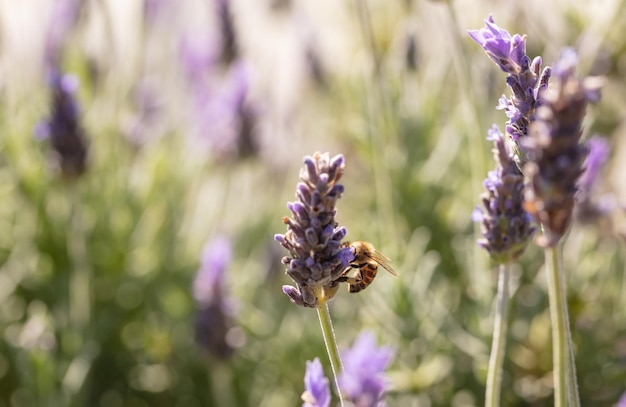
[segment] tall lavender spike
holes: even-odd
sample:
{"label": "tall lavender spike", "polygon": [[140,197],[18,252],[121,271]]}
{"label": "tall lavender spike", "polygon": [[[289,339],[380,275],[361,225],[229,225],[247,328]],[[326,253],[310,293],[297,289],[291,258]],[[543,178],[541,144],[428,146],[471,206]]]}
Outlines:
{"label": "tall lavender spike", "polygon": [[543,93],[542,105],[537,111],[536,121],[531,125],[529,137],[524,140],[524,145],[528,153],[529,162],[524,166],[524,173],[530,180],[526,193],[525,208],[540,221],[544,229],[544,236],[537,242],[546,247],[554,247],[566,231],[572,217],[578,180],[583,171],[582,166],[587,150],[580,142],[582,131],[582,124],[588,103],[599,100],[599,92],[603,79],[592,77],[580,79],[574,74],[578,60],[575,51],[568,48],[563,51],[560,59],[555,65],[550,89]]}
{"label": "tall lavender spike", "polygon": [[352,249],[341,247],[341,242],[347,233],[347,228],[339,227],[335,219],[336,212],[335,205],[345,189],[338,182],[344,172],[344,159],[341,154],[330,159],[329,154],[316,152],[313,156],[306,156],[300,172],[301,182],[297,184],[296,195],[297,201],[288,203],[287,207],[292,213],[293,218],[283,217],[288,230],[285,234],[276,234],[275,239],[291,254],[282,259],[282,263],[286,265],[286,274],[294,281],[296,286],[284,286],[283,291],[295,304],[306,307],[317,307],[320,303],[333,297],[337,290],[340,276],[354,256]]}
{"label": "tall lavender spike", "polygon": [[523,209],[524,197],[524,178],[507,147],[506,141],[497,126],[493,125],[489,132],[488,140],[492,140],[494,144],[493,152],[496,163],[496,168],[490,172],[484,182],[485,192],[482,196],[483,205],[476,208],[472,215],[474,221],[480,222],[482,238],[478,240],[479,245],[488,251],[492,259],[497,263],[503,264],[515,259],[522,254],[535,230],[531,225],[531,219],[528,213]]}
{"label": "tall lavender spike", "polygon": [[304,379],[305,387],[305,391],[301,397],[304,403],[303,403],[302,407],[330,407],[331,397],[329,385],[329,380],[324,376],[324,372],[320,361],[317,357],[312,361],[306,361],[306,371]]}
{"label": "tall lavender spike", "polygon": [[232,249],[230,241],[226,237],[218,236],[206,244],[202,252],[200,268],[193,282],[193,296],[197,310],[194,323],[195,329],[195,338],[198,345],[219,359],[226,359],[232,355],[234,347],[227,339],[229,331],[233,328],[232,307],[228,301],[224,284],[224,274],[232,260]]}
{"label": "tall lavender spike", "polygon": [[80,122],[78,105],[75,95],[78,88],[78,79],[72,75],[63,75],[54,69],[49,76],[49,85],[51,93],[51,112],[49,118],[39,123],[35,131],[38,138],[49,138],[52,146],[56,153],[63,176],[69,179],[74,179],[85,173],[87,161],[87,148],[84,130]]}
{"label": "tall lavender spike", "polygon": [[535,112],[540,104],[540,94],[547,88],[551,73],[551,67],[546,67],[541,71],[542,59],[538,57],[531,61],[530,57],[526,54],[526,38],[517,34],[511,36],[508,31],[496,25],[492,16],[485,22],[485,28],[478,30],[469,30],[468,34],[484,49],[487,54],[500,68],[504,72],[509,74],[506,81],[514,94],[508,98],[503,94],[496,109],[503,110],[509,119],[506,126],[506,131],[514,141],[518,143],[517,160],[525,162],[525,152],[519,144],[520,140],[528,136],[528,127],[535,119]]}
{"label": "tall lavender spike", "polygon": [[384,372],[392,358],[393,352],[390,347],[378,347],[373,332],[365,331],[359,335],[355,341],[352,348],[341,353],[344,363],[344,368],[339,377],[339,384],[345,397],[352,402],[355,407],[376,407],[381,405],[381,400],[385,387]]}

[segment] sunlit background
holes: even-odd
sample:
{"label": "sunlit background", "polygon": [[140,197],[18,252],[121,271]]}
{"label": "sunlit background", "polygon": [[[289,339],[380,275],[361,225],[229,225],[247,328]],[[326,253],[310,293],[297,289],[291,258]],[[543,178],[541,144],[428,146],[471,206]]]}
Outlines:
{"label": "sunlit background", "polygon": [[[300,406],[306,361],[318,357],[331,375],[315,310],[292,305],[280,286],[290,283],[279,260],[286,253],[272,237],[285,231],[286,202],[293,200],[303,156],[319,151],[345,155],[344,195],[337,205],[337,221],[348,229],[348,239],[370,241],[392,259],[398,278],[381,272],[368,290],[353,295],[342,289],[329,306],[340,348],[347,348],[363,330],[375,332],[378,344],[394,348],[385,400],[389,406],[482,406],[491,335],[496,274],[485,252],[475,244],[479,231],[469,218],[482,190],[482,182],[493,162],[486,135],[493,122],[504,128],[505,114],[494,109],[506,88],[505,77],[465,32],[482,27],[489,14],[509,32],[527,34],[528,54],[551,64],[566,45],[579,51],[581,74],[606,75],[602,103],[589,109],[584,138],[597,133],[611,144],[610,155],[593,195],[611,211],[589,223],[575,221],[563,247],[582,406],[613,406],[626,389],[626,337],[625,220],[626,9],[622,0],[583,1],[261,0],[1,0],[0,11],[0,406],[99,406],[103,407]],[[532,244],[513,271],[509,337],[503,382],[503,406],[547,406],[552,404],[552,359],[543,252]],[[86,156],[84,171],[69,171],[51,136],[39,131],[52,115],[50,76],[55,69],[80,82],[76,94]],[[218,287],[195,277],[222,267]],[[206,297],[220,306],[205,307]]]}

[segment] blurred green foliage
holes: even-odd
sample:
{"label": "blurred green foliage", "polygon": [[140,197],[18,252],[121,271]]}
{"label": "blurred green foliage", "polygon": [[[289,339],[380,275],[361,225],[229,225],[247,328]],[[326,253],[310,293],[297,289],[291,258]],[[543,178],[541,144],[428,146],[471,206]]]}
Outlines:
{"label": "blurred green foliage", "polygon": [[[39,63],[22,74],[9,32],[15,25],[5,24],[0,111],[0,406],[299,406],[306,360],[327,358],[315,311],[292,306],[280,288],[288,282],[279,261],[283,253],[272,237],[284,231],[285,202],[292,200],[302,156],[318,150],[346,155],[345,194],[338,204],[338,221],[349,229],[349,239],[369,240],[392,258],[400,277],[393,279],[383,273],[369,289],[355,296],[342,291],[330,305],[340,346],[348,346],[363,328],[375,331],[380,343],[394,347],[387,400],[389,406],[481,406],[491,337],[495,274],[475,242],[477,233],[469,218],[491,161],[486,132],[493,121],[504,127],[504,113],[493,110],[504,87],[504,77],[466,36],[465,29],[478,28],[490,12],[511,32],[528,33],[529,55],[541,54],[549,65],[563,45],[578,47],[583,71],[607,75],[603,103],[591,110],[586,132],[601,132],[611,140],[615,157],[622,156],[626,83],[626,12],[622,2],[533,4],[519,3],[392,2],[360,0],[353,3],[322,2],[316,7],[288,2],[234,2],[233,13],[244,57],[253,61],[253,93],[260,111],[255,133],[261,147],[252,157],[225,157],[189,146],[188,94],[172,43],[185,25],[162,23],[143,31],[129,64],[144,64],[142,75],[126,67],[120,39],[106,32],[103,47],[92,52],[82,35],[95,30],[122,30],[121,39],[138,33],[123,31],[109,1],[86,3],[68,46],[65,66],[82,80],[80,98],[90,145],[89,170],[75,182],[64,181],[54,166],[49,145],[32,137],[34,125],[46,115],[48,97]],[[604,225],[574,225],[563,248],[582,406],[612,406],[626,388],[626,286],[621,212]],[[551,405],[551,344],[542,251],[532,246],[514,269],[508,346],[503,383],[503,406]],[[229,339],[237,349],[229,360],[220,360],[194,344],[194,305],[191,288],[203,243],[218,232],[231,238],[236,255],[225,280],[236,312],[237,329]],[[164,125],[139,144],[126,136],[125,125],[134,112],[130,91],[145,73],[156,76],[164,103],[158,120]],[[305,52],[293,52],[284,39],[298,33],[299,17],[318,30],[323,83],[306,74]],[[610,163],[600,189],[622,197],[625,188],[621,163]],[[26,7],[3,5],[3,22]],[[304,35],[295,35],[296,50],[309,46]],[[414,42],[410,63],[405,60],[408,39]],[[39,60],[36,47],[26,57]]]}

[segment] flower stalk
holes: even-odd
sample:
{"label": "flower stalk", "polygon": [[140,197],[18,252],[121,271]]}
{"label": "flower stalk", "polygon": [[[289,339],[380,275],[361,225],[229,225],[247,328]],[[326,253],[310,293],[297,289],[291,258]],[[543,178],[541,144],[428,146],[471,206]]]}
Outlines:
{"label": "flower stalk", "polygon": [[326,301],[322,301],[317,308],[316,307],[327,352],[331,365],[332,373],[336,391],[340,401],[340,405],[343,407],[343,399],[338,380],[339,375],[343,369],[342,363],[339,352],[330,315],[328,304]]}
{"label": "flower stalk", "polygon": [[501,383],[506,345],[507,341],[509,289],[510,272],[508,264],[500,264],[498,274],[498,284],[496,302],[496,311],[494,323],[493,335],[486,387],[486,407],[499,407],[501,395]]}

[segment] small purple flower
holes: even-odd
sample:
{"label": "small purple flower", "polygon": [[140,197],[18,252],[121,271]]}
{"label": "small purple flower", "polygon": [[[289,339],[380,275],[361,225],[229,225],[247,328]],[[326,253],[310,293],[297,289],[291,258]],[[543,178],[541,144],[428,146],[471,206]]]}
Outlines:
{"label": "small purple flower", "polygon": [[51,94],[51,109],[49,118],[37,124],[35,128],[35,136],[40,139],[49,139],[54,150],[63,176],[69,179],[74,179],[85,173],[87,161],[87,149],[84,130],[80,121],[80,113],[75,94],[78,88],[78,80],[74,75],[64,74],[52,69],[49,73],[48,83]]}
{"label": "small purple flower", "polygon": [[345,398],[351,401],[355,407],[373,407],[378,406],[385,388],[384,372],[391,360],[393,355],[392,349],[388,347],[377,347],[373,332],[365,331],[355,341],[352,348],[342,352],[342,356],[344,367],[338,378],[339,385]]}
{"label": "small purple flower", "polygon": [[618,402],[615,407],[626,407],[626,393],[624,393],[620,398]]}
{"label": "small purple flower", "polygon": [[330,407],[331,396],[329,386],[329,380],[324,375],[323,369],[320,361],[317,357],[312,361],[307,361],[306,364],[307,365],[304,380],[305,386],[305,390],[301,397],[304,403],[303,403],[302,407]]}
{"label": "small purple flower", "polygon": [[525,52],[525,38],[517,34],[511,36],[508,31],[499,27],[494,21],[493,17],[490,16],[485,22],[485,28],[477,30],[467,30],[470,37],[484,49],[487,54],[504,72],[515,75],[520,73],[526,57]]}
{"label": "small purple flower", "polygon": [[328,153],[318,153],[304,158],[304,166],[299,173],[301,181],[297,186],[296,192],[297,202],[288,202],[287,207],[292,213],[293,218],[283,217],[288,230],[285,234],[276,234],[275,239],[291,254],[282,258],[282,263],[287,265],[286,273],[295,282],[296,287],[284,286],[283,291],[297,305],[308,307],[317,307],[321,301],[326,301],[333,297],[338,288],[341,275],[354,256],[350,248],[342,246],[341,240],[347,235],[347,228],[339,227],[335,219],[336,210],[334,206],[344,191],[343,185],[338,183],[344,171],[344,159],[342,155],[337,155],[331,159]]}
{"label": "small purple flower", "polygon": [[517,258],[522,254],[535,230],[531,225],[531,219],[529,215],[524,209],[524,178],[513,158],[512,154],[509,150],[505,139],[497,126],[493,125],[489,131],[487,139],[494,142],[493,152],[496,163],[496,168],[489,172],[484,182],[485,191],[482,195],[482,205],[477,207],[472,213],[472,220],[481,224],[481,237],[478,241],[479,245],[488,251],[493,261],[500,263],[506,263]]}
{"label": "small purple flower", "polygon": [[202,251],[200,268],[193,282],[193,296],[197,309],[195,321],[195,332],[196,342],[203,348],[215,356],[221,359],[229,357],[235,349],[227,339],[229,331],[233,328],[232,307],[228,302],[224,284],[224,274],[232,259],[232,250],[230,241],[224,237],[218,236],[208,243]]}

